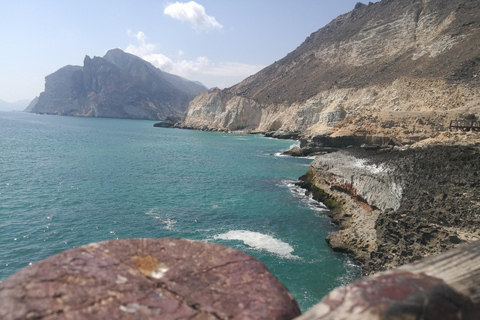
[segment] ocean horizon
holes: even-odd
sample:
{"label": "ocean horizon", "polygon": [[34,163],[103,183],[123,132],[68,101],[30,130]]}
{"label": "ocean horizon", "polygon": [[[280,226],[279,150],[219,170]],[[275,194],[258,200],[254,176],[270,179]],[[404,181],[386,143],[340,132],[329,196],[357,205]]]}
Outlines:
{"label": "ocean horizon", "polygon": [[15,112],[0,112],[0,281],[24,267],[68,249],[94,242],[114,239],[176,237],[222,244],[245,252],[262,261],[294,296],[303,312],[315,304],[333,288],[347,284],[360,277],[360,267],[347,255],[333,252],[324,239],[335,228],[326,214],[328,209],[308,196],[294,182],[308,170],[311,159],[282,156],[281,152],[290,149],[297,141],[272,139],[257,135],[219,133],[152,127],[155,121],[54,116]]}

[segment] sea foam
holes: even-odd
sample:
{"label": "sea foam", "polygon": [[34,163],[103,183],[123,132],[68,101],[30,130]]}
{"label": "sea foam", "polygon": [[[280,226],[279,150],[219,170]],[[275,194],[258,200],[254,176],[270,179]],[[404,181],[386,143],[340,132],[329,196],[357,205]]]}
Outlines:
{"label": "sea foam", "polygon": [[307,191],[294,183],[296,182],[289,180],[285,180],[284,182],[289,189],[294,198],[299,200],[306,205],[311,209],[319,213],[323,214],[329,211],[327,207],[323,203],[313,199],[313,195],[309,192],[305,192]]}
{"label": "sea foam", "polygon": [[213,237],[214,239],[229,240],[238,240],[251,247],[258,250],[264,250],[277,255],[283,258],[290,259],[301,259],[300,257],[292,254],[294,250],[292,246],[284,242],[269,235],[262,234],[262,233],[243,230],[232,230],[225,233],[217,235]]}
{"label": "sea foam", "polygon": [[165,225],[163,228],[164,229],[169,230],[173,230],[177,221],[173,219],[172,219],[168,216],[161,216],[157,213],[155,211],[156,208],[152,209],[151,209],[147,212],[145,214],[150,216],[158,220]]}

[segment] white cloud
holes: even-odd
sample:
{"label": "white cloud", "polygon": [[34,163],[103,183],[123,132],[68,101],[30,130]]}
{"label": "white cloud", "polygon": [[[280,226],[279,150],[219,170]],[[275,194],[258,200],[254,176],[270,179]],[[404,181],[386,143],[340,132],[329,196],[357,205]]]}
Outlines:
{"label": "white cloud", "polygon": [[164,55],[159,53],[154,52],[157,50],[157,45],[146,42],[147,37],[143,32],[139,31],[137,34],[133,35],[131,31],[127,31],[129,35],[135,37],[137,40],[138,44],[129,44],[125,51],[129,53],[133,54],[151,63],[155,66],[166,72],[171,72],[167,71],[173,68],[174,63],[171,59]]}
{"label": "white cloud", "polygon": [[[129,44],[125,51],[135,55],[151,63],[155,66],[163,71],[184,77],[191,80],[197,80],[209,87],[217,86],[221,88],[233,85],[262,69],[264,65],[253,65],[235,62],[220,62],[218,63],[210,61],[207,57],[200,56],[192,60],[180,59],[174,60],[158,52],[158,46],[147,42],[147,36],[141,31],[135,34],[128,30],[128,34],[136,39],[137,44]],[[181,57],[186,53],[180,50],[178,52]]]}
{"label": "white cloud", "polygon": [[138,42],[138,45],[134,45],[130,44],[127,48],[126,51],[135,55],[140,56],[148,55],[156,50],[156,45],[154,44],[148,44],[146,41],[147,37],[144,33],[140,31],[136,34],[132,34],[132,33],[129,29],[128,32],[129,36],[132,36],[136,38]]}
{"label": "white cloud", "polygon": [[199,30],[220,29],[224,27],[216,21],[215,17],[207,15],[203,6],[193,1],[186,3],[176,2],[167,6],[164,11],[164,14],[168,15],[175,19],[182,21],[190,22],[195,29]]}

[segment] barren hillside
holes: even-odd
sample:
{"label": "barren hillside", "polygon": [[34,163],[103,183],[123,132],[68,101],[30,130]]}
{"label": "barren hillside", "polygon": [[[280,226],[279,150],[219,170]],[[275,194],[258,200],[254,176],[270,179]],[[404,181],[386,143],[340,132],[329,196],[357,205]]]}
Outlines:
{"label": "barren hillside", "polygon": [[367,5],[358,3],[352,11],[340,16],[321,29],[311,34],[300,46],[285,57],[231,88],[199,94],[191,103],[183,126],[197,129],[212,130],[265,132],[270,131],[295,131],[308,138],[320,135],[345,136],[394,136],[405,141],[426,139],[448,128],[449,120],[480,112],[480,2],[473,0],[413,0],[385,0]]}

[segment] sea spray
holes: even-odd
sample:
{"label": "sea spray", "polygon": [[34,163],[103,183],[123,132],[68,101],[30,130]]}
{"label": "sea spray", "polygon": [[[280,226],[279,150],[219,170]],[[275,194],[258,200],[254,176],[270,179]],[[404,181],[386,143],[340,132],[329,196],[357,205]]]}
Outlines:
{"label": "sea spray", "polygon": [[284,242],[269,235],[264,234],[257,232],[248,231],[244,230],[231,230],[226,233],[215,235],[212,239],[233,240],[238,240],[255,249],[260,250],[265,250],[269,252],[277,255],[282,258],[289,259],[301,259],[300,257],[292,254],[294,250],[292,246]]}

